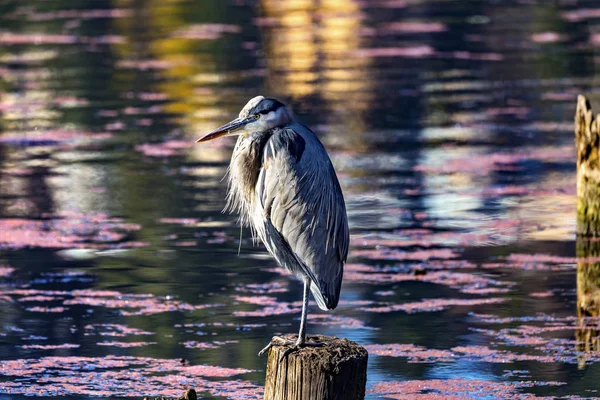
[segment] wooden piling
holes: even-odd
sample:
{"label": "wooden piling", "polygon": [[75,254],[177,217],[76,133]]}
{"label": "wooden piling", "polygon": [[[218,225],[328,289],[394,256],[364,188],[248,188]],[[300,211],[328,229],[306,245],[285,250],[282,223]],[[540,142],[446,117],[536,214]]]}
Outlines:
{"label": "wooden piling", "polygon": [[600,236],[600,146],[600,115],[594,118],[590,103],[583,95],[579,95],[575,117],[575,131],[577,155],[577,235],[582,236],[589,236],[596,237]]}
{"label": "wooden piling", "polygon": [[583,95],[579,95],[575,116],[575,132],[577,155],[577,229],[576,252],[578,258],[577,269],[577,307],[578,323],[576,331],[576,338],[579,368],[584,368],[587,361],[587,353],[600,351],[600,331],[595,323],[591,324],[589,317],[596,317],[600,315],[600,261],[600,229],[600,115],[594,117],[590,103]]}
{"label": "wooden piling", "polygon": [[[366,383],[368,353],[366,349],[349,340],[326,336],[312,336],[311,341],[323,342],[323,346],[315,347],[306,347],[288,354],[284,359],[280,358],[289,346],[275,346],[270,349],[268,358],[264,400],[364,400]],[[295,335],[288,335],[286,339],[295,340]]]}

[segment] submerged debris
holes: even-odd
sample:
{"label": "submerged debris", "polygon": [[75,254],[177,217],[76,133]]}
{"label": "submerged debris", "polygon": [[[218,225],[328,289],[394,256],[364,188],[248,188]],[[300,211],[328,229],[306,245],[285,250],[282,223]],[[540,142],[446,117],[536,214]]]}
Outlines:
{"label": "submerged debris", "polygon": [[178,397],[144,397],[144,400],[197,400],[197,395],[195,390],[193,389],[188,389],[182,396]]}

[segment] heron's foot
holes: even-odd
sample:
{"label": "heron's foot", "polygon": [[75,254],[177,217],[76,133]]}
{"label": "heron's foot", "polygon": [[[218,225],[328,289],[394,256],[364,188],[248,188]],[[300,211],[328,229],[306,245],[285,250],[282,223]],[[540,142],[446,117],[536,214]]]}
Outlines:
{"label": "heron's foot", "polygon": [[276,346],[285,346],[294,345],[296,342],[284,338],[279,336],[274,336],[269,344],[262,349],[258,354],[259,358],[261,356],[268,351],[271,347]]}
{"label": "heron's foot", "polygon": [[308,342],[303,338],[299,338],[295,341],[289,340],[278,336],[274,336],[269,344],[258,353],[259,356],[261,356],[266,352],[273,346],[291,346],[286,349],[278,361],[282,361],[285,357],[291,353],[299,350],[304,347],[318,347],[323,345],[325,343],[319,342]]}
{"label": "heron's foot", "polygon": [[298,343],[298,341],[294,342],[292,346],[286,349],[279,359],[279,362],[283,361],[288,355],[292,353],[300,350],[305,347],[318,347],[324,345],[324,343],[320,342],[310,342]]}

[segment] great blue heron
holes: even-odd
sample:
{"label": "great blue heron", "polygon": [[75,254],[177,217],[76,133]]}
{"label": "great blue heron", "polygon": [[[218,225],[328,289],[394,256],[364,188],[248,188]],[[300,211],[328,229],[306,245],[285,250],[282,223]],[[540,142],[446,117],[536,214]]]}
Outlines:
{"label": "great blue heron", "polygon": [[242,224],[251,226],[254,237],[260,238],[269,252],[282,267],[303,281],[304,285],[302,313],[298,337],[295,343],[276,336],[258,355],[275,345],[293,345],[284,355],[303,346],[314,346],[320,344],[306,342],[305,328],[310,289],[320,309],[333,310],[338,304],[343,272],[343,266],[347,258],[349,235],[345,203],[335,171],[325,149],[315,134],[309,129],[295,120],[290,110],[278,100],[258,96],[251,99],[239,113],[239,117],[200,138],[196,142],[203,142],[225,136],[238,136],[229,166],[228,179],[227,209],[231,212],[238,210]]}

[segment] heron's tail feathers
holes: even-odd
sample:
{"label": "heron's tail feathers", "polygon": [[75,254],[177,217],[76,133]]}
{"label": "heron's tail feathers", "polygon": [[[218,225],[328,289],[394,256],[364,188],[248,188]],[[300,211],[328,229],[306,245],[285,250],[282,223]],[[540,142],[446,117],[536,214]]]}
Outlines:
{"label": "heron's tail feathers", "polygon": [[339,295],[337,296],[335,295],[330,298],[325,297],[321,291],[318,285],[312,282],[310,288],[319,308],[325,311],[334,309],[337,306]]}

